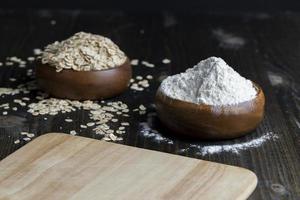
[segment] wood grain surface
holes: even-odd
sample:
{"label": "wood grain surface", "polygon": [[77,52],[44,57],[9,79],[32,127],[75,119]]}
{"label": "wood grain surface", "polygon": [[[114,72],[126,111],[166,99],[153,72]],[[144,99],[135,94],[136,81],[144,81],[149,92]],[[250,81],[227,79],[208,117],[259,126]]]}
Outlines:
{"label": "wood grain surface", "polygon": [[[150,74],[154,76],[149,88],[142,92],[135,92],[130,90],[114,100],[121,100],[128,104],[132,109],[143,103],[147,108],[147,115],[139,115],[131,112],[129,120],[131,125],[125,132],[123,144],[223,163],[247,168],[255,172],[258,177],[258,185],[249,200],[289,199],[296,200],[300,199],[300,102],[300,72],[299,68],[300,58],[299,48],[300,22],[300,14],[291,12],[283,13],[242,13],[234,15],[219,14],[181,13],[162,12],[156,13],[129,12],[46,10],[0,10],[0,53],[1,63],[8,56],[16,56],[24,58],[32,55],[32,49],[41,48],[47,44],[56,40],[62,40],[79,31],[84,31],[101,34],[109,37],[118,44],[131,59],[138,58],[155,64],[156,68],[148,68],[140,65],[133,68],[133,76]],[[264,119],[258,128],[247,136],[233,140],[214,142],[195,140],[190,140],[172,136],[169,131],[164,130],[158,120],[153,105],[155,93],[163,77],[184,71],[198,62],[212,55],[222,57],[241,74],[257,83],[263,88],[266,98],[266,107]],[[26,131],[34,133],[38,136],[49,132],[68,132],[75,129],[82,136],[91,138],[100,139],[101,135],[96,135],[92,129],[81,130],[79,125],[87,122],[88,118],[87,113],[81,110],[73,113],[56,116],[48,116],[46,121],[43,116],[32,117],[24,108],[0,117],[0,159],[3,159],[28,142],[22,141],[18,144],[14,144],[15,140],[20,139],[20,131]],[[237,153],[231,152],[222,152],[204,155],[195,148],[188,148],[191,144],[203,146],[210,145],[230,145],[248,142],[267,133],[277,134],[278,139],[274,141],[270,140],[255,148],[248,148]],[[0,71],[0,81],[1,87],[14,87],[33,79],[26,76],[26,70],[15,67],[9,67],[1,66]],[[151,128],[174,142],[158,141],[143,135],[142,123],[147,123]],[[14,97],[0,97],[0,103],[12,102]],[[172,63],[166,65],[161,62],[165,58],[169,58]],[[73,119],[74,123],[68,123],[63,120],[67,117]],[[8,78],[17,78],[16,82],[11,82]],[[51,20],[55,20],[56,24],[51,26]],[[29,63],[28,67],[33,69],[34,65]],[[30,93],[32,99],[37,93]]]}
{"label": "wood grain surface", "polygon": [[82,137],[51,133],[40,137],[0,162],[0,199],[50,199],[64,200],[69,199],[150,199],[197,199],[210,200],[221,199],[225,200],[246,199],[254,189],[257,183],[256,175],[248,170],[236,167],[163,153],[122,145],[99,141]]}

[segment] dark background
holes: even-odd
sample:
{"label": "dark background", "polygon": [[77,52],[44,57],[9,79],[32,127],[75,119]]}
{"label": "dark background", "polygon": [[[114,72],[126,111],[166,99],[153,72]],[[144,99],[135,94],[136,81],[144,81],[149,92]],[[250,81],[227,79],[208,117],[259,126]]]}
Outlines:
{"label": "dark background", "polygon": [[10,0],[8,1],[1,1],[0,8],[49,8],[72,9],[109,9],[117,10],[115,9],[130,10],[149,11],[162,10],[185,11],[202,11],[235,12],[247,12],[254,11],[258,12],[265,11],[271,12],[286,11],[296,11],[300,10],[300,0],[145,0],[85,0],[81,1],[65,0],[53,0],[49,1],[37,0]]}
{"label": "dark background", "polygon": [[[157,65],[154,70],[140,66],[134,68],[134,74],[145,76],[152,72],[155,78],[144,94],[130,90],[118,98],[133,108],[137,105],[144,104],[150,114],[141,116],[133,113],[129,121],[131,125],[124,136],[122,144],[171,153],[248,168],[258,175],[258,187],[249,199],[254,200],[300,199],[300,175],[299,171],[300,161],[300,72],[299,68],[300,58],[300,0],[197,0],[159,0],[148,1],[127,0],[86,0],[82,1],[60,0],[45,1],[29,0],[20,1],[14,0],[2,0],[0,4],[0,62],[8,56],[16,56],[24,58],[32,54],[32,48],[40,48],[56,40],[62,40],[79,31],[83,31],[106,35],[118,44],[130,57],[149,61]],[[190,148],[183,152],[178,151],[190,146],[191,142],[171,137],[168,132],[158,128],[160,124],[156,116],[151,116],[155,111],[152,106],[160,75],[168,75],[181,72],[199,61],[213,55],[220,56],[244,76],[254,81],[263,87],[266,97],[266,111],[264,120],[256,130],[244,137],[228,141],[213,142],[191,141],[197,145],[228,145],[248,142],[269,132],[278,135],[279,139],[275,141],[267,141],[260,146],[244,150],[237,154],[223,151],[219,154],[205,155],[198,154],[197,149]],[[0,160],[27,144],[23,141],[17,145],[13,142],[21,137],[20,130],[36,133],[36,137],[49,132],[68,132],[75,129],[81,136],[100,139],[92,130],[81,130],[78,126],[88,120],[86,113],[82,111],[72,113],[69,117],[74,119],[76,123],[67,124],[64,120],[67,115],[50,116],[46,122],[43,116],[33,117],[23,109],[0,118],[3,127],[0,127]],[[0,87],[12,87],[31,80],[25,73],[25,69],[2,66],[0,76]],[[162,135],[174,139],[174,144],[159,143],[150,138],[143,136],[139,122],[149,122],[154,130],[160,130]],[[213,30],[222,30],[230,36],[245,38],[246,44],[240,48],[224,45],[212,34]],[[173,61],[169,65],[162,65],[161,60],[166,57]],[[270,74],[280,78],[278,83],[271,83]],[[16,78],[17,82],[9,82],[8,78]],[[30,98],[34,100],[36,94],[32,92]],[[13,100],[2,98],[3,103]],[[56,24],[51,26],[51,20],[55,20]],[[27,67],[34,68],[33,64]],[[91,12],[85,10],[97,10]]]}

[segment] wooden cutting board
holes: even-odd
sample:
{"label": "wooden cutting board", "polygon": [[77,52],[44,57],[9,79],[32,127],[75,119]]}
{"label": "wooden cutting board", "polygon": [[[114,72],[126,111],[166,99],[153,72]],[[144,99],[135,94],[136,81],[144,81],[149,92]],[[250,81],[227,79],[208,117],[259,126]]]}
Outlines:
{"label": "wooden cutting board", "polygon": [[220,199],[225,200],[246,199],[256,187],[257,181],[256,175],[252,172],[242,168],[195,159],[116,144],[86,138],[55,133],[51,133],[39,137],[0,162],[0,199],[29,200],[46,199],[57,200],[74,199],[78,200],[89,199],[122,199],[126,200],[159,199],[190,199],[213,200]]}

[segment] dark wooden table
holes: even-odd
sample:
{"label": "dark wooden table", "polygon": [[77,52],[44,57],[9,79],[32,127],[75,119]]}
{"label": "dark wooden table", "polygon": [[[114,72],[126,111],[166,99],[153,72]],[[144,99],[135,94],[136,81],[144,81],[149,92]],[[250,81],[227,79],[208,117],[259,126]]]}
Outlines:
{"label": "dark wooden table", "polygon": [[[84,31],[101,34],[111,38],[132,58],[149,61],[156,65],[154,69],[141,66],[134,67],[134,75],[154,75],[149,88],[143,92],[136,92],[129,90],[124,94],[116,98],[126,102],[131,108],[144,103],[148,108],[146,116],[132,113],[130,119],[131,125],[124,136],[123,144],[177,154],[244,167],[254,171],[258,177],[258,186],[250,199],[300,199],[300,58],[300,14],[294,13],[268,14],[239,14],[235,15],[217,14],[189,14],[164,12],[152,14],[146,13],[104,12],[96,11],[51,11],[47,10],[31,11],[1,11],[0,13],[0,61],[4,61],[7,56],[17,56],[23,58],[30,56],[33,48],[41,48],[52,41],[65,39],[77,31]],[[258,83],[263,87],[266,97],[266,113],[263,121],[256,131],[245,137],[230,141],[210,142],[204,142],[173,137],[162,128],[157,119],[153,105],[153,99],[161,77],[171,74],[181,72],[195,64],[200,60],[213,55],[223,58],[241,74]],[[72,130],[77,130],[81,136],[101,139],[90,129],[80,130],[79,124],[86,121],[87,117],[84,111],[80,111],[56,116],[48,116],[48,120],[43,120],[44,116],[33,117],[24,108],[14,112],[10,112],[7,116],[0,116],[0,159],[4,158],[27,143],[23,141],[17,145],[13,142],[20,137],[20,131],[34,132],[37,136],[49,132],[68,132]],[[230,152],[202,155],[195,149],[189,148],[185,151],[180,151],[192,143],[204,145],[213,144],[234,144],[245,142],[271,132],[278,136],[278,140],[270,140],[257,147],[243,150],[236,154]],[[26,70],[15,67],[1,66],[0,71],[0,77],[1,87],[15,87],[19,84],[32,80],[25,75]],[[158,142],[152,138],[142,136],[141,122],[147,122],[152,129],[156,129],[167,138],[171,138],[174,143]],[[12,102],[15,97],[5,96],[0,98],[0,103]],[[63,120],[69,115],[77,123],[67,123]],[[166,57],[172,60],[171,64],[162,64],[161,60]],[[8,78],[17,78],[16,82],[11,82]],[[51,20],[55,20],[57,24],[51,25]],[[29,64],[28,68],[33,68],[35,64]],[[32,92],[31,96],[37,95]]]}

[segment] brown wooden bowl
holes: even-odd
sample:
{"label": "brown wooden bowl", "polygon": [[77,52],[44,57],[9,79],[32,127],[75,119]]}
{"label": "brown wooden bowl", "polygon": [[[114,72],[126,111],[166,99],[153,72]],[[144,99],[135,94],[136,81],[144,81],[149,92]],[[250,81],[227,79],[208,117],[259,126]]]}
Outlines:
{"label": "brown wooden bowl", "polygon": [[129,59],[127,59],[123,65],[113,68],[104,70],[86,71],[77,71],[70,69],[65,69],[57,73],[55,67],[50,66],[46,64],[41,64],[41,63],[36,66],[36,75],[39,86],[48,93],[54,97],[71,99],[76,100],[94,100],[108,98],[115,96],[125,91],[127,88],[132,75],[132,71]]}
{"label": "brown wooden bowl", "polygon": [[167,128],[176,134],[190,136],[205,139],[229,139],[243,136],[256,128],[263,118],[264,112],[265,99],[263,91],[258,85],[254,83],[257,90],[257,95],[254,99],[234,105],[226,106],[213,106],[201,104],[196,104],[178,100],[169,97],[164,94],[158,89],[155,102],[159,118]]}

